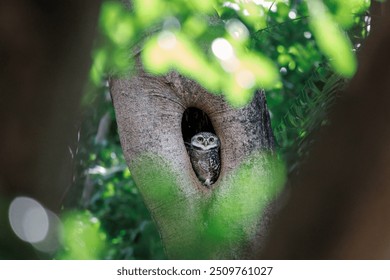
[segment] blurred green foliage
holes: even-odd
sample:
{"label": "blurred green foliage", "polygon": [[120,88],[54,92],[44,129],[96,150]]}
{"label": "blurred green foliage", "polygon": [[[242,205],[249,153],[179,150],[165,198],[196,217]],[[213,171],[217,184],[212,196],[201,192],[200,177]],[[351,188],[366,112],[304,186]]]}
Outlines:
{"label": "blurred green foliage", "polygon": [[63,223],[62,228],[62,235],[61,233],[63,249],[59,251],[57,256],[59,259],[80,260],[100,259],[104,248],[105,235],[103,231],[101,231],[99,220],[91,215],[89,212],[69,212],[62,219]]}
{"label": "blurred green foliage", "polygon": [[137,157],[133,171],[137,178],[142,178],[140,187],[143,197],[152,210],[154,218],[159,222],[159,227],[164,243],[167,254],[173,259],[237,259],[242,251],[242,244],[246,244],[256,234],[257,226],[265,208],[279,193],[286,177],[283,163],[274,155],[259,153],[244,160],[237,170],[223,179],[219,186],[209,195],[199,193],[195,194],[178,183],[177,178],[170,168],[170,164],[154,154],[145,154]]}
{"label": "blurred green foliage", "polygon": [[[308,138],[317,128],[327,124],[326,113],[336,98],[338,92],[355,72],[357,67],[355,53],[369,33],[370,17],[368,11],[371,2],[366,0],[260,1],[241,1],[203,0],[196,1],[174,0],[134,0],[130,11],[117,1],[105,1],[102,7],[99,25],[100,34],[92,55],[93,59],[90,75],[90,82],[86,89],[82,104],[85,113],[76,146],[72,148],[75,159],[75,181],[68,202],[69,207],[77,203],[80,210],[99,221],[99,232],[105,232],[104,246],[94,255],[74,255],[71,250],[63,258],[74,258],[97,257],[107,259],[165,259],[159,236],[126,166],[121,150],[106,81],[110,75],[128,75],[133,73],[134,56],[143,50],[141,58],[147,70],[158,75],[175,69],[199,82],[204,87],[214,93],[222,93],[233,106],[241,106],[249,102],[256,88],[265,88],[275,134],[281,155],[287,166],[287,172],[294,171],[301,158],[305,156],[309,143]],[[223,230],[209,231],[219,238]],[[222,209],[230,207],[235,203],[226,205],[215,203]],[[214,212],[218,220],[220,216],[216,207]]]}
{"label": "blurred green foliage", "polygon": [[275,155],[264,154],[255,154],[245,160],[235,171],[230,181],[223,182],[220,188],[216,189],[209,204],[205,206],[203,215],[204,219],[205,229],[201,239],[210,257],[219,258],[212,255],[222,249],[229,250],[224,257],[233,258],[238,256],[234,255],[242,251],[242,245],[251,240],[259,227],[259,222],[262,216],[266,215],[265,208],[280,192],[285,182],[286,176],[284,163],[278,159]]}
{"label": "blurred green foliage", "polygon": [[[320,63],[329,62],[334,71],[346,77],[350,77],[355,73],[357,65],[352,43],[345,32],[360,23],[371,2],[366,0],[332,1],[290,1],[286,0],[270,1],[224,1],[220,0],[198,1],[177,0],[173,1],[157,0],[150,1],[134,0],[132,13],[128,11],[117,1],[106,1],[103,6],[100,24],[103,36],[100,46],[94,53],[94,65],[91,72],[91,79],[98,85],[107,72],[128,73],[134,61],[129,49],[136,51],[143,49],[142,60],[146,69],[155,74],[163,74],[175,69],[196,80],[213,93],[223,93],[233,106],[241,106],[250,101],[256,88],[263,88],[271,90],[281,88],[283,79],[280,75],[281,66],[289,72],[309,73]],[[277,40],[279,44],[265,44],[264,37],[270,34]],[[270,50],[277,58],[270,56]]]}

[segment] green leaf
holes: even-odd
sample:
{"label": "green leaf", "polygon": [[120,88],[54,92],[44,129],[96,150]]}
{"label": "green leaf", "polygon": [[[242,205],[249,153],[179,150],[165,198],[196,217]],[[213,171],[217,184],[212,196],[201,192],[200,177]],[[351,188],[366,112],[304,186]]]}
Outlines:
{"label": "green leaf", "polygon": [[104,2],[101,13],[100,22],[103,31],[115,44],[119,45],[123,45],[128,44],[131,40],[134,33],[133,21],[131,15],[123,7],[120,3],[116,2]]}
{"label": "green leaf", "polygon": [[68,213],[63,219],[63,230],[62,235],[63,239],[64,251],[57,257],[61,259],[84,260],[100,259],[103,248],[104,250],[106,235],[100,230],[100,222],[88,212],[74,212],[72,213]]}
{"label": "green leaf", "polygon": [[324,2],[329,8],[333,15],[334,20],[344,28],[349,29],[353,25],[355,21],[356,15],[360,14],[366,11],[370,6],[370,0],[347,0],[349,1],[341,0],[328,0]]}
{"label": "green leaf", "polygon": [[357,69],[357,62],[352,45],[348,38],[342,30],[332,18],[326,6],[319,0],[311,0],[307,2],[310,15],[310,26],[318,45],[323,52],[329,59],[330,63],[337,72],[342,75],[349,78],[353,76]]}
{"label": "green leaf", "polygon": [[206,88],[213,92],[217,91],[219,84],[218,76],[213,65],[209,63],[204,55],[197,45],[184,35],[180,33],[175,33],[168,31],[162,31],[148,40],[145,44],[144,50],[142,54],[142,58],[146,69],[155,74],[164,74],[173,69],[179,70],[182,73],[196,80]]}

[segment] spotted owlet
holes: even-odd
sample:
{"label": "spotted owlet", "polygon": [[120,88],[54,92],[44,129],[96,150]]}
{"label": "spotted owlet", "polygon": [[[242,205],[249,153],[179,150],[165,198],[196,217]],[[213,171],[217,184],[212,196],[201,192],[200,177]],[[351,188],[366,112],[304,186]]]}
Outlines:
{"label": "spotted owlet", "polygon": [[220,157],[219,153],[220,145],[220,141],[218,137],[214,134],[209,132],[201,132],[191,137],[191,142],[187,147],[191,162],[194,170],[198,178],[204,186],[208,187],[216,181],[219,175],[220,171]]}

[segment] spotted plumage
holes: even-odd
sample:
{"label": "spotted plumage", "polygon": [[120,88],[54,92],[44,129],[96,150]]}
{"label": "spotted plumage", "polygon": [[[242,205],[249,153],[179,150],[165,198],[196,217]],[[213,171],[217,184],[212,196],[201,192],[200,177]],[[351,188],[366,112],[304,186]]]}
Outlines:
{"label": "spotted plumage", "polygon": [[209,132],[200,132],[191,138],[191,143],[187,147],[191,162],[194,170],[198,178],[206,187],[210,187],[218,178],[220,171],[220,157],[219,153],[220,147],[220,141],[218,137],[214,134]]}

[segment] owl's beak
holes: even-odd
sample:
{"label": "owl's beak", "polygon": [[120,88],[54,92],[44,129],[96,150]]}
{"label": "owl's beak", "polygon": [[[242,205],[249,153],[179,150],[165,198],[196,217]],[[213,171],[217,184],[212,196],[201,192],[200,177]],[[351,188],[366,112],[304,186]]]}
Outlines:
{"label": "owl's beak", "polygon": [[208,146],[209,144],[208,140],[205,140],[204,143],[205,146]]}

